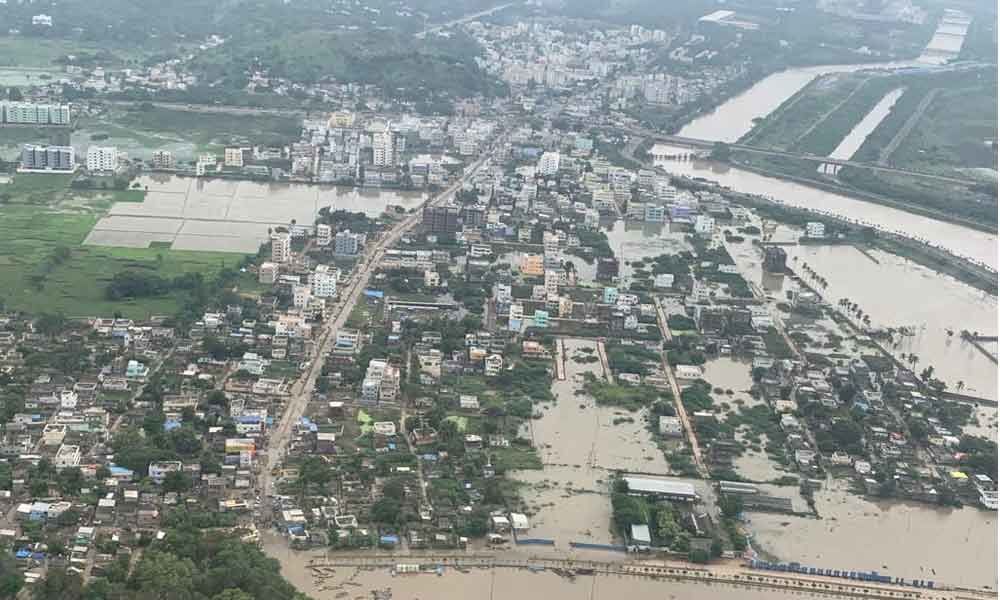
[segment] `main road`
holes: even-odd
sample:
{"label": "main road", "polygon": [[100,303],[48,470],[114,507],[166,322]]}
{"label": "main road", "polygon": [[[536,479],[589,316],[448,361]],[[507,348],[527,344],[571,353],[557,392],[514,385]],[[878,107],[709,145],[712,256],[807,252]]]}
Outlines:
{"label": "main road", "polygon": [[[283,462],[295,425],[304,414],[327,356],[336,338],[335,334],[344,324],[386,251],[420,221],[422,206],[439,204],[448,199],[488,161],[492,154],[492,148],[467,168],[460,179],[398,223],[366,252],[342,295],[342,299],[335,309],[335,316],[325,323],[307,369],[293,385],[288,401],[278,424],[269,432],[267,450],[259,464],[260,468],[257,489],[265,499],[273,493],[273,471]],[[262,518],[266,523],[271,515],[272,502],[265,500],[260,508]]]}

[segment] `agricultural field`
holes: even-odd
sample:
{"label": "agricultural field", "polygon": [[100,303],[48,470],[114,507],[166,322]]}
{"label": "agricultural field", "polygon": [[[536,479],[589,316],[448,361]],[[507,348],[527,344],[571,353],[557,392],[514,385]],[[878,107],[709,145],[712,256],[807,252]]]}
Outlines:
{"label": "agricultural field", "polygon": [[108,315],[118,312],[133,318],[172,314],[178,310],[182,297],[174,294],[123,301],[110,301],[105,294],[106,283],[118,272],[130,270],[171,278],[185,273],[198,272],[211,275],[224,266],[234,267],[243,256],[229,253],[180,251],[152,248],[111,248],[80,245],[104,212],[114,201],[141,201],[141,192],[130,190],[110,192],[79,192],[69,189],[69,176],[20,175],[10,184],[0,185],[0,279],[4,283],[0,296],[6,308],[33,313],[62,313],[68,316]]}

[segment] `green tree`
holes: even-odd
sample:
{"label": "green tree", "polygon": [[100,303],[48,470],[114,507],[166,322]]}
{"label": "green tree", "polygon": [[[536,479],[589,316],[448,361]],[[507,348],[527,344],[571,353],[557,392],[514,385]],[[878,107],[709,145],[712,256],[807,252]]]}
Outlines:
{"label": "green tree", "polygon": [[239,589],[228,589],[214,596],[212,600],[254,600],[253,596]]}
{"label": "green tree", "polygon": [[156,550],[148,550],[136,566],[132,579],[132,583],[141,593],[141,597],[153,600],[194,600],[197,596],[195,589],[195,576],[197,569],[191,560],[179,558],[176,555]]}
{"label": "green tree", "polygon": [[46,573],[45,577],[34,589],[33,600],[77,600],[82,598],[82,579],[77,575],[69,572],[64,568],[50,568]]}
{"label": "green tree", "polygon": [[191,485],[191,481],[189,476],[181,471],[171,471],[165,476],[163,484],[163,490],[166,492],[175,492],[177,493],[184,492],[190,489]]}

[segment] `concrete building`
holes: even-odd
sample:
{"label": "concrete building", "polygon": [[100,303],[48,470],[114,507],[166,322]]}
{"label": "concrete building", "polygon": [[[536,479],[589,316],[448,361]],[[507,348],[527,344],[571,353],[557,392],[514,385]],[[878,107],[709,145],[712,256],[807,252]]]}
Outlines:
{"label": "concrete building", "polygon": [[276,263],[284,263],[290,261],[292,256],[291,241],[291,236],[288,232],[272,233],[271,240],[272,244],[271,253],[271,262]]}
{"label": "concrete building", "polygon": [[23,102],[13,102],[9,103],[0,103],[0,122],[11,124],[65,125],[69,125],[71,121],[71,113],[69,105],[63,104],[54,104]]}
{"label": "concrete building", "polygon": [[320,224],[316,226],[316,243],[320,246],[329,246],[333,239],[331,226],[326,224]]}
{"label": "concrete building", "polygon": [[385,129],[372,134],[373,165],[377,167],[390,167],[396,165],[396,138],[394,132],[390,131],[387,124]]}
{"label": "concrete building", "polygon": [[249,149],[237,147],[227,147],[224,151],[224,166],[229,167],[234,167],[239,168],[244,166],[244,152]]}
{"label": "concrete building", "polygon": [[559,152],[544,152],[541,156],[537,168],[538,175],[549,176],[556,175],[560,169],[561,156]]}
{"label": "concrete building", "polygon": [[21,160],[21,170],[42,170],[72,172],[75,168],[75,156],[74,149],[70,146],[41,146],[29,144],[22,147]]}
{"label": "concrete building", "polygon": [[694,225],[694,229],[695,233],[705,236],[709,236],[713,234],[715,229],[715,220],[713,217],[706,215],[698,215],[695,220]]}
{"label": "concrete building", "polygon": [[520,268],[522,275],[534,277],[539,277],[544,275],[544,258],[542,255],[532,254],[525,254],[522,258]]}
{"label": "concrete building", "polygon": [[170,151],[164,150],[160,150],[152,152],[151,162],[154,169],[173,169],[176,163],[173,155]]}
{"label": "concrete building", "polygon": [[816,239],[825,237],[825,224],[821,222],[808,222],[806,225],[806,231],[807,237]]}
{"label": "concrete building", "polygon": [[764,260],[763,264],[765,271],[772,273],[783,273],[786,268],[786,264],[787,254],[783,248],[776,246],[766,246],[764,252]]}
{"label": "concrete building", "polygon": [[279,267],[276,263],[270,262],[264,262],[259,266],[258,281],[263,284],[273,284],[277,279]]}
{"label": "concrete building", "polygon": [[90,146],[87,151],[86,162],[86,167],[88,171],[92,173],[103,172],[113,172],[117,170],[118,166],[118,151],[116,147],[112,146]]}
{"label": "concrete building", "polygon": [[488,355],[484,360],[484,374],[488,377],[494,377],[501,374],[503,366],[503,360],[501,355],[497,354]]}
{"label": "concrete building", "polygon": [[365,242],[365,236],[362,234],[354,234],[348,230],[337,232],[334,238],[334,253],[340,255],[355,255],[359,253]]}
{"label": "concrete building", "polygon": [[461,230],[462,226],[462,221],[460,217],[460,209],[452,206],[428,206],[423,209],[422,216],[422,223],[425,229],[431,233],[453,233]]}
{"label": "concrete building", "polygon": [[295,285],[293,288],[293,306],[300,309],[306,307],[312,298],[312,291],[309,286],[301,285]]}
{"label": "concrete building", "polygon": [[319,298],[328,298],[336,295],[337,283],[339,276],[339,270],[330,267],[329,265],[322,264],[317,266],[312,276],[312,294]]}

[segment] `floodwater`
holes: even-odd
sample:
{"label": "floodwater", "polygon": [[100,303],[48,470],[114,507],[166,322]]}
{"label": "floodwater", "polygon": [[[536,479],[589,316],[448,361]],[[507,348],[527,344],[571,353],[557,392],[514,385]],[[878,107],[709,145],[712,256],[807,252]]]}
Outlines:
{"label": "floodwater", "polygon": [[[761,590],[718,584],[708,584],[612,575],[577,576],[573,578],[562,577],[550,571],[540,572],[509,568],[456,570],[447,568],[442,576],[423,574],[392,576],[388,568],[364,569],[350,567],[335,568],[332,577],[316,577],[307,566],[310,559],[323,556],[321,552],[298,552],[288,549],[286,541],[271,534],[264,536],[264,551],[280,562],[282,575],[301,591],[318,600],[370,600],[375,592],[391,591],[391,600],[542,600],[563,599],[618,600],[627,597],[633,600],[765,600],[773,598],[802,597],[803,592],[794,593],[777,590]],[[401,557],[399,562],[418,562],[418,557]]]}
{"label": "floodwater", "polygon": [[735,142],[752,129],[754,125],[754,119],[765,117],[818,76],[830,73],[850,72],[868,69],[882,69],[902,67],[908,64],[903,61],[893,63],[882,63],[816,66],[788,69],[771,75],[758,82],[746,91],[725,102],[713,111],[691,121],[679,131],[678,136],[712,141]]}
{"label": "floodwater", "polygon": [[869,571],[876,570],[896,576],[937,581],[967,587],[989,586],[996,590],[997,574],[996,513],[969,507],[958,510],[934,508],[926,505],[895,503],[880,505],[849,493],[840,482],[830,484],[832,488],[817,491],[814,496],[821,519],[800,518],[764,513],[750,514],[750,527],[754,534],[755,546],[783,560],[828,568]]}
{"label": "floodwater", "polygon": [[898,358],[902,353],[918,355],[917,371],[933,365],[935,376],[946,382],[952,391],[959,380],[965,384],[963,392],[992,400],[997,400],[997,366],[970,344],[959,339],[961,330],[977,331],[983,335],[995,335],[997,331],[997,298],[898,256],[876,250],[870,251],[873,261],[852,246],[809,246],[786,247],[789,257],[788,266],[803,276],[801,265],[805,263],[828,281],[828,287],[820,292],[836,308],[837,299],[848,298],[867,314],[875,326],[910,328],[914,335],[902,336],[890,349]]}
{"label": "floodwater", "polygon": [[892,108],[903,93],[903,88],[898,88],[887,93],[871,110],[845,137],[829,156],[836,159],[848,160],[855,154],[872,132],[890,112]]}
{"label": "floodwater", "polygon": [[519,471],[514,477],[526,484],[522,496],[532,512],[529,536],[555,540],[558,548],[566,550],[570,541],[601,543],[612,543],[611,512],[608,483],[613,469],[662,474],[669,474],[669,466],[646,428],[646,411],[632,413],[615,407],[597,406],[593,398],[575,392],[582,389],[584,372],[604,377],[600,362],[580,363],[572,359],[586,347],[596,356],[596,343],[591,340],[565,338],[566,380],[554,380],[551,388],[557,401],[542,410],[542,418],[531,421],[529,433],[545,467],[540,471]]}
{"label": "floodwater", "polygon": [[350,188],[325,185],[202,179],[169,175],[141,176],[137,181],[147,192],[144,202],[119,202],[97,223],[84,243],[93,245],[147,247],[152,242],[170,242],[173,249],[253,253],[268,239],[268,228],[288,225],[294,221],[304,225],[312,225],[320,209],[326,207],[364,213],[371,217],[379,216],[389,205],[397,205],[409,210],[417,207],[427,199],[427,193],[373,188]]}
{"label": "floodwater", "polygon": [[[856,199],[785,180],[769,177],[710,161],[695,160],[691,161],[663,161],[656,164],[671,174],[706,179],[740,192],[775,198],[784,204],[821,211],[855,221],[867,223],[884,230],[899,232],[912,238],[928,240],[960,256],[964,256],[997,268],[997,236],[992,234],[910,213],[897,209]],[[687,153],[691,151],[677,147],[677,153]]]}
{"label": "floodwater", "polygon": [[[762,400],[754,399],[749,392],[753,384],[750,362],[732,357],[721,357],[705,362],[703,379],[713,386],[712,394],[715,410],[722,413],[719,419],[724,419],[727,415],[739,413],[741,409],[746,409],[763,404]],[[744,444],[744,452],[733,460],[733,470],[745,479],[758,482],[771,481],[788,474],[780,469],[780,465],[769,459],[764,449],[766,445],[766,437],[762,436],[758,439],[752,439],[749,431],[741,427],[736,433],[737,441],[749,441],[756,449]],[[716,389],[721,389],[723,393],[717,393]]]}

